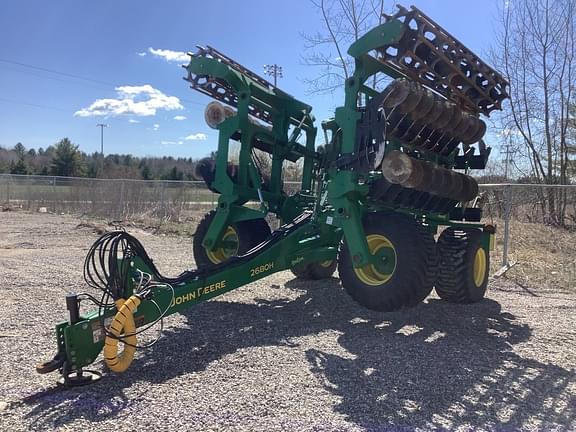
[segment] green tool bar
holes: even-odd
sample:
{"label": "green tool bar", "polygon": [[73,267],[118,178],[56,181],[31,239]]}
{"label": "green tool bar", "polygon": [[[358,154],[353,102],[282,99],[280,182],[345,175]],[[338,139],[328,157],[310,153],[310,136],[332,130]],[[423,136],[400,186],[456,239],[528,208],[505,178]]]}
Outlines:
{"label": "green tool bar", "polygon": [[273,117],[278,115],[289,118],[290,123],[305,130],[314,129],[314,119],[310,114],[312,107],[296,99],[290,95],[273,86],[261,77],[209,47],[208,49],[201,49],[197,54],[192,54],[190,62],[186,69],[189,75],[184,79],[190,82],[192,88],[226,104],[237,107],[242,98],[249,97],[251,107],[250,114],[259,119],[268,123],[273,123]]}

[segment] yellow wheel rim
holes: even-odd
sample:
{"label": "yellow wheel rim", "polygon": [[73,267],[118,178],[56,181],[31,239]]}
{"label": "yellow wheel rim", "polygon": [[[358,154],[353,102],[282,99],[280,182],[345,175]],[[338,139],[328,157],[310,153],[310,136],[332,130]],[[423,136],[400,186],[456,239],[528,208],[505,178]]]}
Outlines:
{"label": "yellow wheel rim", "polygon": [[485,279],[487,263],[486,254],[483,248],[481,246],[476,252],[474,260],[473,272],[474,282],[477,287],[480,287],[483,283]]}
{"label": "yellow wheel rim", "polygon": [[229,258],[238,254],[239,244],[237,231],[231,226],[228,226],[222,238],[222,241],[230,242],[234,242],[234,247],[224,247],[213,250],[208,250],[206,251],[208,259],[214,264],[218,264],[225,261]]}
{"label": "yellow wheel rim", "polygon": [[367,236],[368,247],[371,254],[375,255],[383,249],[388,248],[392,249],[394,256],[394,266],[389,273],[379,271],[373,265],[369,265],[359,268],[354,268],[356,275],[364,284],[372,286],[378,286],[387,283],[391,278],[394,273],[396,266],[396,251],[392,243],[388,238],[380,234],[371,234]]}
{"label": "yellow wheel rim", "polygon": [[319,263],[321,267],[328,268],[332,265],[333,261],[334,260],[326,260],[328,261],[324,261]]}

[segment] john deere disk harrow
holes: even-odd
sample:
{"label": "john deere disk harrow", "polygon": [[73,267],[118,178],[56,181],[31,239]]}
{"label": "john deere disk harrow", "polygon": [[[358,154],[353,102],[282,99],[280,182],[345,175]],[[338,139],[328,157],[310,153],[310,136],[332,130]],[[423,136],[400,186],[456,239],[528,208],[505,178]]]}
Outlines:
{"label": "john deere disk harrow", "polygon": [[[38,373],[60,370],[65,384],[85,384],[100,376],[85,369],[103,352],[106,365],[116,373],[129,367],[138,344],[138,335],[167,316],[279,271],[290,269],[296,277],[307,279],[331,278],[337,267],[342,286],[360,305],[382,312],[416,306],[434,289],[443,300],[459,303],[477,302],[484,297],[488,280],[490,243],[495,229],[480,222],[482,211],[477,204],[478,185],[468,171],[485,167],[490,151],[483,141],[487,126],[480,117],[500,108],[507,95],[507,84],[502,76],[416,8],[400,9],[358,40],[347,51],[355,60],[355,73],[344,82],[345,101],[332,118],[321,123],[325,144],[316,148],[317,129],[311,108],[215,49],[200,47],[187,65],[185,78],[193,89],[214,99],[204,112],[208,126],[219,130],[217,157],[200,160],[196,172],[219,197],[217,208],[204,216],[192,241],[197,268],[172,278],[161,275],[139,241],[122,230],[105,234],[90,249],[83,272],[88,285],[103,292],[100,299],[88,294],[72,294],[67,297],[69,320],[56,325],[57,354],[51,361],[37,365]],[[299,163],[302,173],[299,191],[286,190],[282,175],[288,163]],[[83,300],[96,303],[97,310],[83,315],[78,304]],[[272,232],[265,217],[271,214],[279,218],[281,227]],[[368,86],[382,76],[389,77],[384,89]],[[239,142],[238,160],[231,161],[231,142]]]}

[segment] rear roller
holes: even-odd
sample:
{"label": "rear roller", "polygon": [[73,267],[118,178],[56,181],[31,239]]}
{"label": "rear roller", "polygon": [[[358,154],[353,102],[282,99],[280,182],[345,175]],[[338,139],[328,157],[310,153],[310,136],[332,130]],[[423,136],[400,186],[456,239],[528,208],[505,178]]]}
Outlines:
{"label": "rear roller", "polygon": [[338,268],[343,287],[353,299],[366,308],[379,311],[388,312],[414,306],[423,300],[431,292],[433,283],[432,268],[436,262],[435,249],[431,244],[431,234],[425,234],[415,220],[408,216],[390,213],[374,213],[367,216],[364,222],[364,228],[370,252],[382,258],[382,266],[368,265],[361,268],[354,268],[352,258],[345,241],[341,247],[338,262]]}

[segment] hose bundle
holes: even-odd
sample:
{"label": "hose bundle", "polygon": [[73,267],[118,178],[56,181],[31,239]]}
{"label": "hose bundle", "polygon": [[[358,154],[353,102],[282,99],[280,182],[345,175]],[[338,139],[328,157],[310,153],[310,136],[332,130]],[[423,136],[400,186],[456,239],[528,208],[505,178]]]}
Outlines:
{"label": "hose bundle", "polygon": [[155,281],[173,285],[187,282],[195,277],[195,273],[187,270],[175,278],[169,278],[162,275],[157,268],[138,239],[122,230],[118,230],[103,234],[91,247],[84,262],[84,279],[89,286],[100,290],[106,294],[103,303],[107,303],[111,299],[115,301],[121,298],[128,298],[127,285],[130,268],[130,261],[138,257],[150,271],[150,275]]}
{"label": "hose bundle", "polygon": [[[105,233],[91,246],[84,263],[84,279],[89,286],[103,291],[100,301],[88,294],[79,295],[88,298],[98,305],[101,325],[106,335],[104,358],[110,369],[116,372],[124,372],[132,361],[136,348],[148,348],[157,342],[162,332],[164,318],[174,297],[173,285],[186,282],[195,277],[194,272],[187,271],[175,278],[167,278],[161,274],[140,242],[134,237],[122,230]],[[152,302],[158,311],[158,317],[152,322],[136,332],[133,314],[138,305],[144,298]],[[137,346],[137,335],[148,330],[160,321],[159,336],[151,343],[145,346]],[[166,289],[171,291],[171,299],[165,307],[161,308],[152,297],[155,289]],[[104,320],[106,311],[114,307],[118,310],[110,326],[106,327]],[[133,268],[131,264],[134,258],[139,258],[150,272],[148,273]],[[118,341],[123,342],[125,346],[122,354],[118,353]]]}

